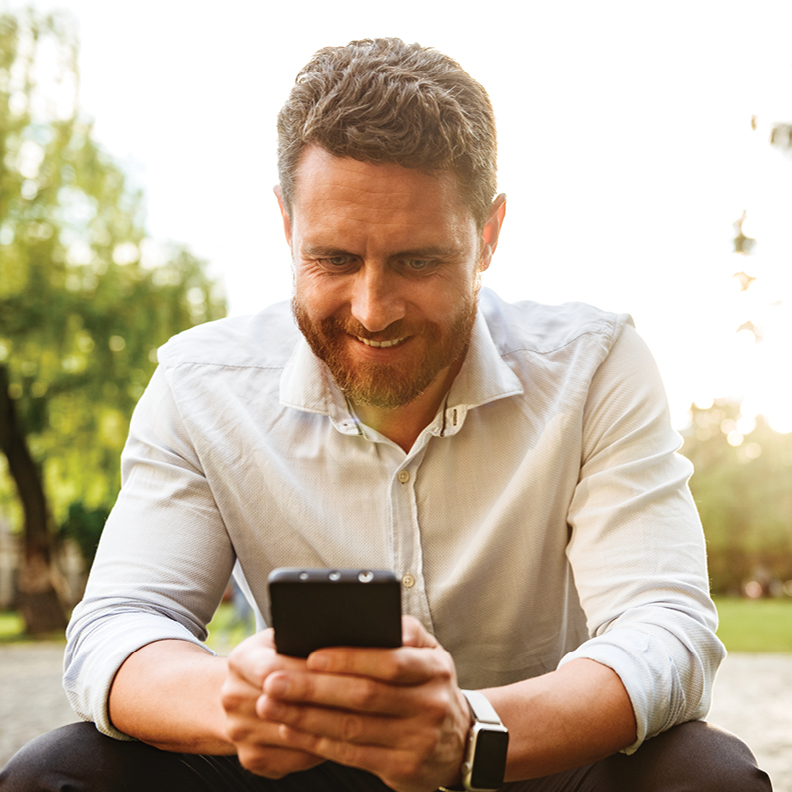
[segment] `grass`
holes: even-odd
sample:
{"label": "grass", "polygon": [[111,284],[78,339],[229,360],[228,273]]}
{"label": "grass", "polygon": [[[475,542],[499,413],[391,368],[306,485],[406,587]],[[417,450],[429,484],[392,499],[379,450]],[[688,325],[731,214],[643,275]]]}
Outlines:
{"label": "grass", "polygon": [[24,623],[21,617],[17,612],[11,611],[0,611],[0,643],[5,643],[18,640],[24,637]]}
{"label": "grass", "polygon": [[[792,652],[792,598],[769,600],[752,600],[737,598],[715,597],[720,617],[719,636],[730,652]],[[207,643],[216,650],[224,652],[241,641],[248,633],[243,626],[233,624],[233,612],[230,605],[224,603],[218,610],[209,627],[209,638]],[[14,611],[0,611],[0,644],[28,640],[24,633],[24,625],[20,616]]]}
{"label": "grass", "polygon": [[792,652],[792,598],[765,600],[753,600],[723,597],[714,599],[721,619],[717,634],[730,652]]}
{"label": "grass", "polygon": [[63,631],[56,631],[32,637],[24,632],[24,620],[18,612],[12,611],[0,611],[0,645],[12,643],[31,642],[38,642],[65,643],[65,635]]}

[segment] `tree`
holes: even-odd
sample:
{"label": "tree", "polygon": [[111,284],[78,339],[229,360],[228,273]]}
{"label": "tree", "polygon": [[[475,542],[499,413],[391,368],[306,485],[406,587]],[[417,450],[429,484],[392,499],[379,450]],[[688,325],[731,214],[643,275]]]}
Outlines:
{"label": "tree", "polygon": [[29,10],[20,16],[0,15],[0,444],[14,488],[24,535],[24,557],[19,584],[19,604],[29,633],[58,629],[65,625],[50,554],[57,523],[74,516],[109,509],[119,488],[118,457],[127,432],[129,416],[155,365],[155,348],[180,329],[224,315],[225,302],[206,273],[205,265],[181,246],[157,246],[144,235],[141,192],[131,189],[123,172],[93,139],[91,125],[78,111],[77,39],[67,16],[39,17]]}
{"label": "tree", "polygon": [[692,405],[690,426],[684,433],[682,453],[692,461],[695,469],[690,485],[700,513],[706,536],[712,587],[716,592],[737,591],[762,567],[770,577],[781,581],[792,579],[792,435],[775,432],[761,416],[751,418],[742,416],[739,401],[718,398],[706,410]]}

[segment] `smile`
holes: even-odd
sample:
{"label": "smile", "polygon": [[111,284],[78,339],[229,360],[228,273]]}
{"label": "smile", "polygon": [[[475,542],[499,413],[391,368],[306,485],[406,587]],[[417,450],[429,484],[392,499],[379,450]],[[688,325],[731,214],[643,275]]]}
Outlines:
{"label": "smile", "polygon": [[369,346],[377,348],[385,348],[394,346],[399,344],[406,340],[404,337],[385,341],[376,341],[356,336],[356,339]]}

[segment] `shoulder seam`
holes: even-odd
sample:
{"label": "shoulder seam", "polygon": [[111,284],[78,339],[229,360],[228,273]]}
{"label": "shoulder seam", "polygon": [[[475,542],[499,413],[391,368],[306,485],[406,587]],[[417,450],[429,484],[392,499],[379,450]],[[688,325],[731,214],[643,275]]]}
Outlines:
{"label": "shoulder seam", "polygon": [[611,321],[608,328],[593,329],[582,332],[566,342],[549,349],[540,349],[528,346],[518,346],[501,353],[502,356],[509,355],[521,351],[526,351],[541,355],[551,354],[564,348],[580,340],[582,337],[591,335],[612,338],[617,325],[617,321]]}

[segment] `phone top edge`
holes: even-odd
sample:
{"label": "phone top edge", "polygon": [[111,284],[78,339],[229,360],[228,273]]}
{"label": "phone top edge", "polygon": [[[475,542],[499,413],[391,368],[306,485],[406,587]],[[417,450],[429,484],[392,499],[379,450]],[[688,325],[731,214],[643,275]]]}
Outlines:
{"label": "phone top edge", "polygon": [[330,583],[336,582],[343,583],[355,582],[368,583],[398,583],[398,579],[393,571],[388,570],[364,568],[332,568],[280,567],[271,571],[268,577],[268,583],[315,583],[319,582]]}

